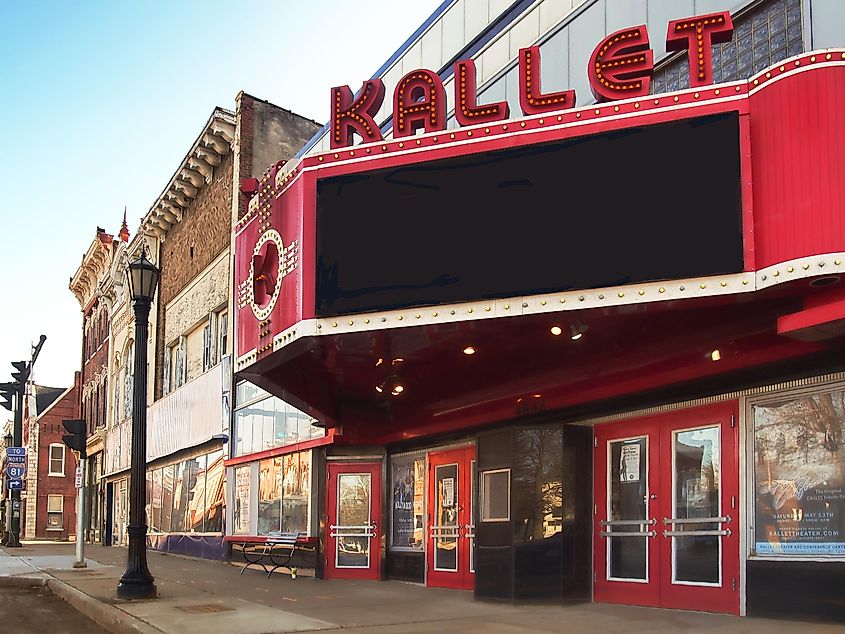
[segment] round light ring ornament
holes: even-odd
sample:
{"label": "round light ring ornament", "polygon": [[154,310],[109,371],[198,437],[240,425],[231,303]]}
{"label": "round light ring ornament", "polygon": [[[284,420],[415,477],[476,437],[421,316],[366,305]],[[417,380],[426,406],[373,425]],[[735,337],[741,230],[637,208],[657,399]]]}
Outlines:
{"label": "round light ring ornament", "polygon": [[254,248],[250,266],[249,300],[253,313],[258,320],[266,320],[275,306],[281,290],[284,265],[284,248],[281,235],[275,229],[270,229],[260,236]]}

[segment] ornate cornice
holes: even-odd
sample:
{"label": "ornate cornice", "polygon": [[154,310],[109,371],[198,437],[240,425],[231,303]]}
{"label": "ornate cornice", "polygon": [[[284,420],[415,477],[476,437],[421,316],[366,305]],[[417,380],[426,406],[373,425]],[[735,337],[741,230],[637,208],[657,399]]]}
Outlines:
{"label": "ornate cornice", "polygon": [[211,182],[214,170],[231,150],[235,135],[235,113],[221,108],[215,108],[207,123],[169,182],[141,222],[141,231],[157,236],[160,240],[164,240],[170,229],[180,221],[183,214],[205,185]]}
{"label": "ornate cornice", "polygon": [[98,227],[96,236],[83,256],[81,263],[69,282],[69,288],[77,299],[82,309],[86,310],[94,298],[98,296],[98,292],[101,282],[111,263],[113,237]]}

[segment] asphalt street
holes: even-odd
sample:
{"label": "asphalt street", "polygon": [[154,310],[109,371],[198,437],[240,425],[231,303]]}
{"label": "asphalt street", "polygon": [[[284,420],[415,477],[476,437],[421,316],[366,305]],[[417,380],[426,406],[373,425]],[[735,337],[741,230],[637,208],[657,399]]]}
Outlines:
{"label": "asphalt street", "polygon": [[45,587],[36,586],[31,588],[0,587],[0,627],[0,631],[21,634],[66,634],[85,633],[97,634],[107,632],[88,619],[54,595]]}

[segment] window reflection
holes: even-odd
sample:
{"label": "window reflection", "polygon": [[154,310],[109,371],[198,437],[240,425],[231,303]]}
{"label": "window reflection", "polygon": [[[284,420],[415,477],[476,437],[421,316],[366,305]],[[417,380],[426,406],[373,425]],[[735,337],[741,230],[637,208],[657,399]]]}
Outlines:
{"label": "window reflection", "polygon": [[[147,495],[147,520],[149,532],[179,533],[196,532],[221,532],[223,523],[224,468],[223,464],[224,454],[221,450],[150,470],[146,473]],[[120,507],[115,502],[115,510]]]}
{"label": "window reflection", "polygon": [[273,396],[240,406],[236,411],[235,420],[235,456],[241,456],[298,443],[325,436],[325,429],[314,425],[317,421],[291,405]]}

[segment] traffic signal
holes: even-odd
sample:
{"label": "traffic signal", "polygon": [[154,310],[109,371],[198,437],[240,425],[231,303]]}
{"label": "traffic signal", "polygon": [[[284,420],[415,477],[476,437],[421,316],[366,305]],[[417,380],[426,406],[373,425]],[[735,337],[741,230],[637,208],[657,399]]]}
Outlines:
{"label": "traffic signal", "polygon": [[70,420],[63,420],[62,424],[64,428],[68,433],[63,435],[62,439],[65,445],[71,449],[80,452],[84,457],[86,446],[86,421],[79,419],[74,419]]}
{"label": "traffic signal", "polygon": [[26,383],[29,377],[29,364],[25,361],[19,361],[17,362],[12,362],[13,367],[18,371],[16,372],[12,372],[12,377],[15,382],[22,384]]}
{"label": "traffic signal", "polygon": [[13,411],[13,398],[17,391],[17,384],[13,383],[0,383],[0,405],[10,411]]}

